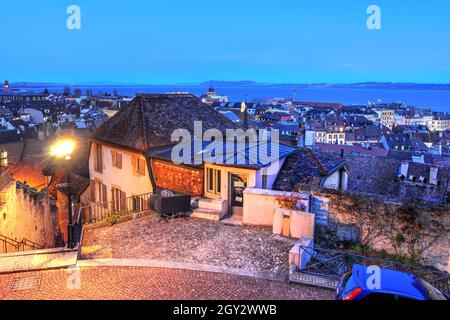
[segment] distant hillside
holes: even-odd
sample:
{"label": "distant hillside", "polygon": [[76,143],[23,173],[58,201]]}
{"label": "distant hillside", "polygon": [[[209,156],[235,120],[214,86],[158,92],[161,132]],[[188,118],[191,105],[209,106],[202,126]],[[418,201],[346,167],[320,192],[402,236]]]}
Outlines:
{"label": "distant hillside", "polygon": [[345,84],[338,84],[316,83],[309,84],[289,83],[259,83],[251,81],[210,81],[201,83],[198,86],[204,87],[212,85],[219,88],[232,87],[276,87],[281,88],[286,87],[293,88],[291,87],[304,88],[337,88],[360,89],[380,89],[403,90],[450,90],[450,84],[431,84],[409,83],[374,82],[369,82]]}

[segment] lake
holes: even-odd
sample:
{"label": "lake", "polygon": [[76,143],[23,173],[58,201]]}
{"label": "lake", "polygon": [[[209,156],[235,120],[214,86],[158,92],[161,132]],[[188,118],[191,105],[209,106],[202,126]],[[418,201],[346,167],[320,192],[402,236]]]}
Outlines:
{"label": "lake", "polygon": [[[334,88],[296,88],[296,101],[327,102],[336,102],[344,104],[365,104],[369,101],[375,102],[380,101],[384,103],[397,102],[403,102],[409,105],[439,111],[450,112],[450,91],[444,90],[408,90],[386,89]],[[250,101],[267,98],[292,98],[292,89],[287,87],[279,86],[251,86],[245,87],[241,86],[231,87],[233,86],[223,87],[218,86],[214,87],[219,95],[227,95],[231,101],[241,102],[244,98]],[[207,86],[187,86],[181,85],[179,86],[74,86],[70,89],[79,88],[84,92],[88,89],[92,89],[94,93],[113,93],[116,88],[120,94],[131,96],[137,93],[156,93],[179,92],[189,92],[200,95],[206,92],[208,88]],[[64,87],[50,87],[49,92],[62,92]],[[46,88],[35,88],[28,88],[34,91],[42,91]]]}

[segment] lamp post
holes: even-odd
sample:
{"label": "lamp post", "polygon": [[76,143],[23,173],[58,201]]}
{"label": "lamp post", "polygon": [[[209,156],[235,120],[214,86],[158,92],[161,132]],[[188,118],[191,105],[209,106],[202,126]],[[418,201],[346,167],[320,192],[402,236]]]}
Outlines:
{"label": "lamp post", "polygon": [[71,187],[70,159],[71,160],[73,152],[75,148],[75,144],[73,140],[69,139],[65,139],[57,142],[52,146],[51,150],[51,154],[57,158],[63,159],[66,179],[66,183],[68,200],[68,220],[69,218],[67,229],[67,243],[69,248],[72,249],[74,246],[73,240],[74,240],[72,212],[72,199],[70,185]]}

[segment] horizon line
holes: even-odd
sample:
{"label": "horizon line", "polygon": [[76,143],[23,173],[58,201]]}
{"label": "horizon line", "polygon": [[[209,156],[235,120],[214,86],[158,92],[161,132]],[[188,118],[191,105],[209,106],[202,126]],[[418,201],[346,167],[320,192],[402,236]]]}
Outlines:
{"label": "horizon line", "polygon": [[438,82],[413,82],[403,81],[399,82],[393,81],[369,81],[347,82],[261,82],[250,80],[204,80],[206,81],[194,82],[172,83],[133,83],[131,82],[117,83],[110,81],[95,81],[91,82],[87,81],[73,82],[75,83],[53,81],[49,82],[43,81],[44,82],[34,81],[9,81],[9,86],[18,85],[44,85],[59,86],[63,85],[70,86],[100,86],[104,87],[123,86],[193,86],[205,85],[208,83],[212,84],[216,83],[216,85],[221,83],[226,84],[238,84],[265,85],[294,85],[302,86],[325,85],[350,85],[373,84],[411,85],[448,86],[450,86],[450,83]]}

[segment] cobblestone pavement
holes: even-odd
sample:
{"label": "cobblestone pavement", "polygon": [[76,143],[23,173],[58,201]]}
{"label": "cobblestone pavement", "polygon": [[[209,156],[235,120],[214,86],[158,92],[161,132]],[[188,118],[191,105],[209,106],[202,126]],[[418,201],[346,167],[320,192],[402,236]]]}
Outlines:
{"label": "cobblestone pavement", "polygon": [[193,218],[165,220],[157,220],[152,216],[137,220],[109,227],[92,230],[85,230],[83,246],[83,259],[108,259],[112,258],[149,259],[194,263],[245,269],[255,271],[262,270],[274,272],[287,272],[289,268],[288,263],[288,255],[289,251],[295,243],[296,240],[272,236],[272,228],[248,226],[231,226],[220,223]]}
{"label": "cobblestone pavement", "polygon": [[[183,270],[156,268],[128,267],[88,267],[79,269],[79,278],[76,269],[65,269],[0,275],[0,298],[5,300],[18,299],[33,300],[42,299],[46,300],[57,299],[96,300],[100,299],[155,300],[202,300],[209,299],[216,300],[223,299],[250,300],[255,299],[268,300],[272,299],[279,300],[317,300],[332,299],[332,292],[311,287],[279,282],[274,282],[253,278],[213,273]],[[79,289],[76,288],[79,283]]]}

